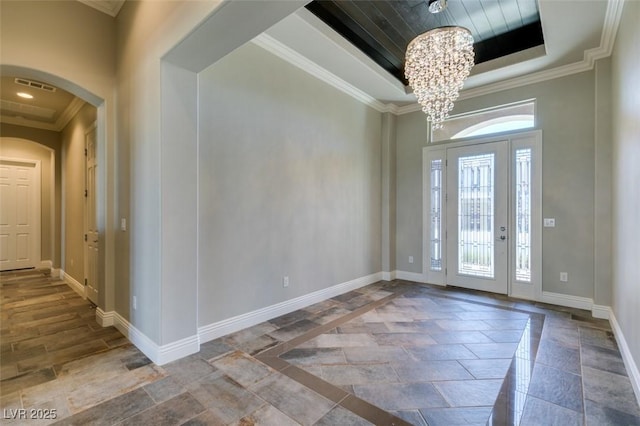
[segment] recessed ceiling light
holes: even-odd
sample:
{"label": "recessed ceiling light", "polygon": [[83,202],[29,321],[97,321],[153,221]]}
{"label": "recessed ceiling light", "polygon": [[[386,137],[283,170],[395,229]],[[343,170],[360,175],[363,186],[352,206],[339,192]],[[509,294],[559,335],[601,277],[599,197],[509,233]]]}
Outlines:
{"label": "recessed ceiling light", "polygon": [[16,94],[20,97],[27,99],[33,99],[33,95],[23,92],[19,92]]}
{"label": "recessed ceiling light", "polygon": [[432,14],[436,14],[442,12],[447,6],[447,0],[429,0],[428,3],[428,9]]}

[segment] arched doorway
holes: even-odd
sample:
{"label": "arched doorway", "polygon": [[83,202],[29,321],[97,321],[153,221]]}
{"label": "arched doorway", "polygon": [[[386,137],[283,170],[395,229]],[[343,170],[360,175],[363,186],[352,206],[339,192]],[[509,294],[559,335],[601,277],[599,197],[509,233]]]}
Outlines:
{"label": "arched doorway", "polygon": [[[86,234],[85,205],[85,184],[86,162],[84,152],[89,126],[94,128],[95,160],[97,173],[93,182],[95,186],[95,229],[100,237],[99,252],[94,269],[98,296],[94,301],[103,313],[111,309],[114,291],[112,282],[113,268],[109,254],[113,249],[113,231],[108,230],[107,221],[109,206],[114,203],[108,200],[108,170],[112,165],[107,166],[107,108],[105,100],[74,83],[43,71],[8,65],[1,65],[0,72],[2,76],[18,77],[27,81],[36,81],[64,90],[77,97],[79,107],[63,131],[71,134],[65,136],[73,140],[73,147],[61,144],[59,153],[53,153],[55,167],[65,171],[52,178],[55,191],[54,199],[59,200],[59,210],[47,216],[47,220],[55,222],[50,225],[53,230],[47,246],[52,245],[51,261],[52,273],[61,272],[76,290],[84,290],[87,271],[84,234]],[[75,253],[70,253],[72,242],[69,236],[70,229],[74,231],[73,244]],[[9,126],[4,124],[0,136],[7,136]],[[71,204],[69,193],[75,201]],[[74,273],[64,273],[73,269]],[[74,173],[65,173],[73,169]],[[80,116],[77,120],[80,124],[73,121]]]}

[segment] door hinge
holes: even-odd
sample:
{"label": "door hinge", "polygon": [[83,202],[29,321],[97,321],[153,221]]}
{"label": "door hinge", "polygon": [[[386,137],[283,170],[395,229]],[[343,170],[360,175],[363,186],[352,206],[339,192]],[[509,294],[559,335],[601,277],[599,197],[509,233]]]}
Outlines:
{"label": "door hinge", "polygon": [[84,281],[84,285],[87,286],[88,284],[87,278],[85,278]]}
{"label": "door hinge", "polygon": [[88,190],[86,189],[85,188],[84,195],[85,198],[88,197]]}
{"label": "door hinge", "polygon": [[447,275],[448,271],[446,267],[445,270],[445,275]]}
{"label": "door hinge", "polygon": [[84,240],[85,242],[89,240],[88,239],[87,234],[84,234]]}
{"label": "door hinge", "polygon": [[84,150],[84,155],[87,156],[88,156],[88,151],[86,147]]}

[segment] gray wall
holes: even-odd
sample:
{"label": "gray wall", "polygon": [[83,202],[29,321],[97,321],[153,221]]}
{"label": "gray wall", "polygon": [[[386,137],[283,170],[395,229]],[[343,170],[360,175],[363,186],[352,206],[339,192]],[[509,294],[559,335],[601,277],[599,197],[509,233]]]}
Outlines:
{"label": "gray wall", "polygon": [[[252,44],[246,44],[204,71],[199,76],[199,252],[199,326],[205,325],[334,285],[381,271],[381,114]],[[282,288],[283,276],[290,276],[290,287]]]}
{"label": "gray wall", "polygon": [[638,50],[638,42],[640,38],[640,2],[627,1],[624,6],[621,25],[619,29],[612,59],[613,149],[613,299],[612,305],[615,316],[622,330],[636,365],[640,365],[640,285],[640,270],[637,265],[640,258],[640,226],[638,222],[640,214],[640,82],[637,77],[640,66],[640,57]]}
{"label": "gray wall", "polygon": [[[556,227],[543,229],[543,290],[547,291],[592,298],[594,294],[594,210],[595,148],[594,123],[595,73],[592,71],[456,102],[453,114],[485,108],[532,98],[537,98],[537,123],[543,134],[543,217],[555,217]],[[397,159],[397,270],[422,273],[422,148],[427,145],[427,124],[423,112],[417,112],[398,117]],[[561,271],[569,272],[569,283],[561,283],[558,276]],[[408,256],[414,256],[416,263],[408,264]]]}
{"label": "gray wall", "polygon": [[[128,232],[118,232],[115,237],[116,251],[115,310],[153,341],[161,344],[161,268],[160,165],[161,115],[160,57],[175,43],[174,38],[179,30],[171,26],[170,17],[179,15],[178,10],[184,6],[191,6],[183,2],[125,2],[116,20],[117,30],[116,60],[117,104],[117,194],[116,217],[128,219]],[[137,310],[133,309],[131,301],[133,296],[137,296]]]}
{"label": "gray wall", "polygon": [[382,263],[382,272],[391,272],[396,270],[396,172],[396,147],[397,125],[397,116],[388,112],[383,114],[382,119],[382,162],[381,166],[382,180]]}
{"label": "gray wall", "polygon": [[[187,188],[195,188],[198,181],[192,179],[192,173],[196,162],[198,128],[190,115],[197,106],[195,94],[181,92],[182,87],[191,90],[197,85],[197,73],[303,5],[302,0],[283,2],[126,2],[117,18],[116,80],[117,94],[117,172],[116,215],[130,219],[127,232],[116,234],[116,265],[115,300],[116,310],[152,341],[161,345],[183,339],[189,339],[183,354],[197,349],[197,323],[193,320],[197,314],[197,284],[192,266],[197,248],[194,226],[183,226],[196,214],[197,200]],[[130,304],[133,297],[137,297],[137,310]]]}
{"label": "gray wall", "polygon": [[596,110],[595,131],[595,230],[594,234],[595,248],[595,260],[594,277],[595,281],[594,304],[602,306],[611,306],[612,250],[612,143],[612,107],[611,90],[612,78],[610,57],[595,62],[596,90],[595,106]]}

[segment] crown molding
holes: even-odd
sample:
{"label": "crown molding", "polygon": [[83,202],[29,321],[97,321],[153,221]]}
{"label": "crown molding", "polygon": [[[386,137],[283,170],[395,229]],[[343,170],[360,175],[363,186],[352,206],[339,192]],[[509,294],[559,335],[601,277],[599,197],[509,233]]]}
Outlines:
{"label": "crown molding", "polygon": [[376,73],[377,76],[385,80],[389,84],[395,87],[397,90],[406,92],[406,86],[402,83],[394,76],[384,69],[380,67],[377,63],[366,54],[329,26],[317,17],[311,12],[305,8],[300,8],[293,16],[303,21],[314,29],[320,37],[337,48],[341,50],[355,61],[362,63]]}
{"label": "crown molding", "polygon": [[[540,71],[461,91],[458,99],[463,100],[524,86],[592,70],[597,60],[608,57],[612,54],[625,0],[608,0],[601,38],[599,47],[586,50],[582,61],[546,70]],[[253,43],[354,98],[380,112],[387,112],[400,115],[421,111],[421,106],[416,103],[403,106],[399,106],[393,103],[384,103],[378,100],[328,71],[272,37],[264,33],[251,40]]]}
{"label": "crown molding", "polygon": [[56,121],[54,125],[57,131],[62,131],[71,120],[80,110],[86,102],[76,96],[70,103],[60,116]]}
{"label": "crown molding", "polygon": [[80,2],[99,11],[109,15],[115,18],[117,16],[125,1],[126,0],[77,0]]}
{"label": "crown molding", "polygon": [[[604,49],[604,55],[601,57],[607,57],[612,54],[621,18],[625,0],[609,0],[607,6],[604,25],[599,49]],[[594,59],[600,59],[599,57]]]}
{"label": "crown molding", "polygon": [[83,107],[86,102],[81,99],[76,97],[72,101],[62,113],[55,123],[49,123],[32,120],[22,117],[0,116],[0,123],[10,124],[58,132],[62,131],[70,121],[79,111]]}
{"label": "crown molding", "polygon": [[330,85],[348,95],[371,107],[380,112],[388,112],[392,107],[377,100],[363,91],[357,88],[328,71],[272,37],[263,33],[251,40],[254,44],[264,49]]}
{"label": "crown molding", "polygon": [[0,123],[10,124],[17,125],[25,127],[30,127],[45,130],[55,131],[59,131],[55,125],[50,123],[44,123],[33,120],[28,120],[24,118],[11,117],[7,116],[0,116]]}
{"label": "crown molding", "polygon": [[398,110],[397,115],[400,115],[421,111],[422,108],[420,104],[416,103],[408,105],[405,106],[399,107],[396,109]]}

